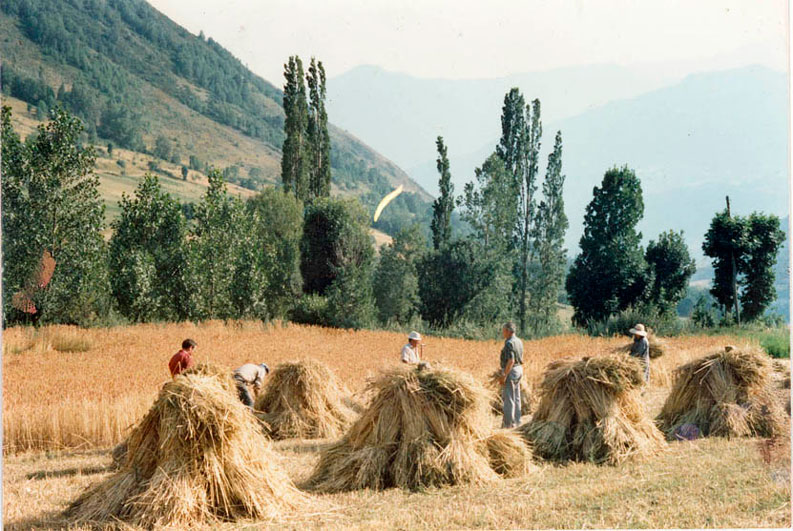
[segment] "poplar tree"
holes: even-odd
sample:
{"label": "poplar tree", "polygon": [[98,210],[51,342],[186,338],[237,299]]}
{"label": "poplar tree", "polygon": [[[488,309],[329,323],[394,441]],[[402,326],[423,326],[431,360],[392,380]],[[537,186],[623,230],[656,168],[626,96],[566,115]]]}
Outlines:
{"label": "poplar tree", "polygon": [[785,240],[785,234],[780,228],[780,221],[777,216],[758,213],[752,213],[746,221],[747,225],[746,238],[746,258],[741,261],[744,275],[740,283],[742,288],[741,301],[743,318],[749,321],[759,318],[776,297],[774,266],[777,260],[777,256],[780,246]]}
{"label": "poplar tree", "polygon": [[282,159],[281,163],[282,181],[285,189],[295,194],[297,198],[304,201],[309,197],[310,189],[307,152],[309,148],[309,143],[307,139],[308,113],[303,67],[302,62],[298,56],[290,56],[288,61],[284,66],[285,83],[284,88],[283,104],[285,115],[284,129],[285,137],[282,150]]}
{"label": "poplar tree", "polygon": [[311,197],[328,197],[330,193],[331,176],[330,153],[330,138],[328,130],[328,118],[325,105],[326,93],[326,76],[322,62],[312,57],[309,69],[306,78],[309,90],[309,103],[307,127],[307,137],[309,144],[308,153],[310,157],[308,166],[310,194]]}
{"label": "poplar tree", "polygon": [[433,246],[436,250],[446,245],[448,245],[451,239],[451,217],[454,207],[454,189],[451,181],[450,166],[447,154],[447,149],[441,136],[437,136],[436,145],[438,156],[436,163],[437,169],[440,175],[439,182],[440,195],[433,203],[432,207],[433,211],[433,217],[431,223]]}
{"label": "poplar tree", "polygon": [[533,237],[533,249],[537,264],[532,280],[531,299],[532,316],[545,326],[551,326],[558,321],[556,317],[556,305],[558,294],[564,283],[566,260],[566,250],[564,246],[564,237],[569,224],[564,210],[563,189],[565,177],[562,173],[562,140],[561,131],[557,131],[553,151],[549,156],[545,179],[542,187],[543,199],[539,204],[534,222]]}

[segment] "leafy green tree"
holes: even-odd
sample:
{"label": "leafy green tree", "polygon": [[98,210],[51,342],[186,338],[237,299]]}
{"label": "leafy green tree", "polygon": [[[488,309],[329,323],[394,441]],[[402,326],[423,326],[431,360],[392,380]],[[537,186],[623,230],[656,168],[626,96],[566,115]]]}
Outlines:
{"label": "leafy green tree", "polygon": [[193,225],[188,244],[188,258],[187,287],[190,297],[190,309],[192,318],[200,320],[218,318],[222,319],[238,317],[237,308],[233,301],[232,288],[241,248],[248,243],[250,236],[246,231],[240,231],[240,227],[244,227],[244,214],[242,202],[228,194],[222,174],[214,168],[208,175],[209,185],[206,193],[199,204],[195,206]]}
{"label": "leafy green tree", "polygon": [[330,196],[331,172],[330,151],[331,147],[328,126],[328,115],[325,107],[326,89],[326,76],[322,61],[318,62],[312,57],[308,73],[306,77],[309,90],[309,105],[307,125],[307,138],[310,146],[307,151],[310,156],[308,164],[310,193],[312,197],[326,197]]}
{"label": "leafy green tree", "polygon": [[181,320],[188,317],[188,296],[184,282],[186,266],[186,223],[179,203],[163,190],[157,177],[147,173],[138,186],[133,197],[123,194],[120,202],[121,214],[113,223],[114,234],[110,241],[109,266],[111,290],[120,311],[127,318],[136,322],[159,320]]}
{"label": "leafy green tree", "polygon": [[299,247],[302,234],[303,212],[302,204],[294,196],[273,188],[267,188],[247,201],[244,229],[251,236],[243,245],[236,264],[232,291],[235,306],[239,315],[256,317],[264,319],[275,318],[284,318],[291,309],[301,293],[302,281],[300,274],[300,256]]}
{"label": "leafy green tree", "polygon": [[584,233],[580,241],[581,252],[576,258],[565,281],[569,299],[575,310],[573,319],[576,324],[584,326],[593,321],[602,321],[612,315],[633,305],[641,300],[646,287],[646,265],[640,244],[641,234],[635,230],[643,215],[644,207],[640,182],[634,171],[625,166],[621,168],[614,167],[605,173],[601,186],[594,188],[592,200],[586,208]]}
{"label": "leafy green tree", "polygon": [[[371,239],[368,233],[369,216],[357,200],[353,199],[319,198],[306,206],[304,218],[304,228],[301,243],[301,271],[303,278],[303,289],[305,293],[324,295],[327,289],[334,280],[341,266],[339,250],[350,253],[365,255],[372,246]],[[347,248],[352,244],[342,242],[343,238],[354,238],[357,247],[354,253]]]}
{"label": "leafy green tree", "polygon": [[[373,325],[376,313],[372,287],[373,265],[374,252],[372,242],[365,225],[360,223],[348,223],[342,227],[339,236],[334,245],[334,259],[331,268],[335,278],[326,290],[327,302],[326,324],[342,328],[361,328]],[[364,212],[359,205],[360,214]]]}
{"label": "leafy green tree", "polygon": [[426,253],[417,263],[421,316],[432,325],[444,327],[451,325],[464,315],[470,303],[487,288],[493,286],[496,275],[492,262],[484,258],[480,242],[467,239],[455,241],[437,251]]}
{"label": "leafy green tree", "polygon": [[454,207],[454,189],[451,181],[450,166],[447,154],[447,149],[441,136],[438,136],[436,142],[437,152],[438,150],[437,168],[440,175],[439,184],[440,196],[432,203],[433,215],[431,225],[433,245],[436,250],[447,244],[451,241],[451,217]]}
{"label": "leafy green tree", "polygon": [[481,167],[475,169],[475,181],[465,185],[463,194],[458,201],[462,209],[461,219],[472,227],[474,236],[482,242],[485,253],[489,256],[499,255],[502,261],[511,262],[514,255],[514,237],[518,211],[518,197],[515,191],[512,175],[507,172],[502,158],[493,153]]}
{"label": "leafy green tree", "polygon": [[281,167],[282,173],[282,181],[285,189],[295,194],[298,199],[305,202],[310,196],[309,169],[307,162],[309,145],[306,135],[306,131],[308,123],[308,111],[302,62],[298,56],[291,56],[284,66],[285,83],[283,97],[283,106],[285,114],[284,131],[285,138],[283,143]]}
{"label": "leafy green tree", "polygon": [[777,216],[758,213],[752,213],[749,218],[745,220],[747,226],[745,242],[745,258],[740,261],[742,268],[743,277],[740,282],[742,290],[741,295],[741,302],[743,318],[749,322],[761,317],[770,304],[776,299],[774,264],[776,264],[779,247],[785,240],[785,234],[780,228],[780,221]]}
{"label": "leafy green tree", "polygon": [[170,161],[173,147],[172,143],[166,136],[160,135],[156,138],[153,152],[154,156],[165,161]]}
{"label": "leafy green tree", "polygon": [[702,248],[705,255],[711,258],[714,271],[714,277],[710,292],[721,307],[724,314],[734,314],[733,309],[737,307],[737,278],[740,262],[746,248],[746,225],[740,217],[732,217],[726,210],[716,214],[705,236]]}
{"label": "leafy green tree", "polygon": [[392,242],[381,249],[380,259],[374,276],[374,293],[379,319],[382,323],[394,322],[405,323],[417,314],[420,300],[418,294],[418,274],[416,268],[416,263],[426,250],[426,240],[419,225],[412,225],[401,230],[394,238]]}
{"label": "leafy green tree", "polygon": [[682,232],[668,231],[660,235],[657,242],[651,240],[644,255],[649,268],[651,282],[647,301],[657,308],[662,315],[673,315],[679,302],[685,297],[691,276],[696,272],[695,261],[691,258]]}
{"label": "leafy green tree", "polygon": [[121,146],[128,149],[142,152],[145,147],[141,135],[141,116],[128,107],[120,103],[111,103],[106,106],[101,113],[98,133],[104,138],[111,139],[117,142]]}
{"label": "leafy green tree", "polygon": [[37,309],[34,319],[43,322],[86,324],[108,309],[108,288],[105,264],[106,246],[101,234],[104,224],[104,209],[98,188],[100,179],[93,173],[95,159],[94,148],[81,146],[79,140],[83,127],[81,121],[59,108],[53,109],[51,121],[38,126],[29,143],[22,143],[11,125],[11,109],[5,106],[2,111],[2,226],[4,323],[23,321],[24,316],[12,306],[13,295],[27,287],[44,252],[49,251],[56,263],[54,273],[47,287],[32,294],[32,300]]}
{"label": "leafy green tree", "polygon": [[549,156],[545,179],[542,186],[543,200],[539,203],[534,221],[534,227],[532,232],[533,244],[533,258],[536,266],[531,277],[530,316],[535,328],[551,329],[558,328],[559,322],[556,311],[558,296],[564,284],[567,255],[564,245],[564,237],[569,224],[564,210],[563,189],[565,177],[562,173],[562,139],[560,130],[556,135],[553,151]]}
{"label": "leafy green tree", "polygon": [[188,176],[188,170],[187,166],[183,165],[181,167],[181,174],[184,181],[186,181]]}

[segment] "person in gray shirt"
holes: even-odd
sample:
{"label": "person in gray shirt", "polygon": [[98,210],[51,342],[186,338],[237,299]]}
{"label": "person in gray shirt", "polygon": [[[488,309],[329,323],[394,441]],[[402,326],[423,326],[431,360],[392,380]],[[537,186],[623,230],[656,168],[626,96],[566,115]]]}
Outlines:
{"label": "person in gray shirt", "polygon": [[630,348],[630,356],[639,358],[643,364],[645,384],[649,383],[650,369],[649,342],[647,338],[647,332],[643,324],[638,324],[628,332],[634,337],[634,341]]}
{"label": "person in gray shirt", "polygon": [[[257,365],[252,363],[247,363],[233,371],[233,377],[236,383],[238,393],[239,397],[243,404],[252,408],[254,404],[254,399],[260,392],[263,382],[269,371],[269,367],[263,363]],[[254,390],[254,397],[252,397],[247,386],[253,386]]]}
{"label": "person in gray shirt", "polygon": [[502,428],[513,428],[519,426],[521,421],[521,398],[520,383],[523,376],[523,343],[515,334],[516,329],[513,322],[507,322],[502,329],[502,334],[505,340],[500,356],[500,377],[499,381],[502,386],[503,415]]}

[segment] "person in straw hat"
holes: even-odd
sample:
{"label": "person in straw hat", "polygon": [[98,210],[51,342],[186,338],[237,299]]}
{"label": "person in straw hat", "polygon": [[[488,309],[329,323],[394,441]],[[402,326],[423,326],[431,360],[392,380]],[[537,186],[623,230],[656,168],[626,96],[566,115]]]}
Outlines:
{"label": "person in straw hat", "polygon": [[523,374],[523,343],[515,334],[516,330],[514,322],[508,322],[502,326],[502,332],[505,342],[500,354],[500,375],[499,382],[502,386],[503,417],[502,428],[511,428],[518,427],[521,422],[521,394],[520,385]]}
{"label": "person in straw hat", "polygon": [[407,364],[416,365],[420,363],[423,346],[421,342],[422,338],[418,332],[412,330],[408,337],[408,343],[403,346],[401,353],[401,362]]}
{"label": "person in straw hat", "polygon": [[645,383],[649,383],[650,369],[649,342],[647,338],[647,332],[645,326],[642,324],[637,324],[628,331],[635,338],[630,350],[630,356],[639,358],[642,362],[644,367],[644,375]]}
{"label": "person in straw hat", "polygon": [[[247,363],[233,371],[233,377],[235,381],[239,397],[243,404],[252,408],[254,404],[254,399],[259,393],[261,389],[263,381],[269,372],[269,367],[264,363],[259,364]],[[251,396],[248,386],[253,386],[254,390],[254,397]]]}

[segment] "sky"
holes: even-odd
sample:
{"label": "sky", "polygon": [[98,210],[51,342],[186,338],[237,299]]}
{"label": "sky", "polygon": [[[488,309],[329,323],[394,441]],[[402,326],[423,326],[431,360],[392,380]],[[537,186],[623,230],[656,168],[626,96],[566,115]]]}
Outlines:
{"label": "sky", "polygon": [[641,68],[676,77],[695,71],[721,69],[757,63],[782,71],[787,71],[787,0],[655,0],[651,1],[601,0],[356,0],[149,0],[157,9],[195,34],[202,30],[232,52],[254,72],[280,86],[284,63],[288,55],[315,56],[322,60],[331,78],[364,63],[419,77],[455,79],[504,77],[510,74],[592,64],[614,64]]}

